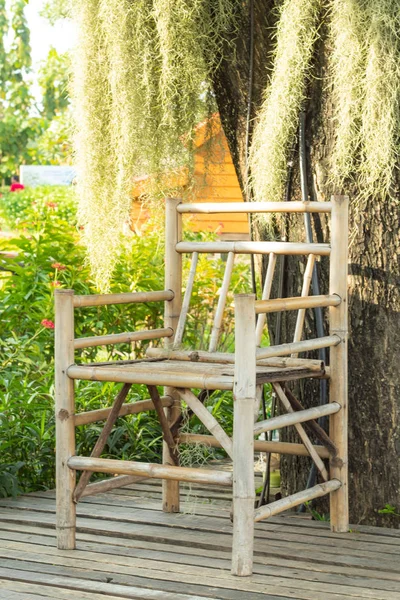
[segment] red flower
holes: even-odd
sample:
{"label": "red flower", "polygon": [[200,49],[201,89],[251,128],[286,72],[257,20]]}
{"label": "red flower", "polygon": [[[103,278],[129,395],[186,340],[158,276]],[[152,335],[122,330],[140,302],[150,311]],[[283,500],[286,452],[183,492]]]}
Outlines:
{"label": "red flower", "polygon": [[50,329],[54,329],[55,327],[55,325],[53,321],[47,319],[43,319],[41,322],[41,325],[46,328]]}
{"label": "red flower", "polygon": [[56,280],[51,282],[51,286],[55,288],[58,288],[62,286],[61,282]]}
{"label": "red flower", "polygon": [[47,202],[46,205],[47,207],[52,208],[56,208],[58,205],[56,203],[52,202]]}
{"label": "red flower", "polygon": [[55,262],[51,264],[51,267],[54,269],[58,269],[59,271],[66,270],[67,267],[64,265],[58,262]]}

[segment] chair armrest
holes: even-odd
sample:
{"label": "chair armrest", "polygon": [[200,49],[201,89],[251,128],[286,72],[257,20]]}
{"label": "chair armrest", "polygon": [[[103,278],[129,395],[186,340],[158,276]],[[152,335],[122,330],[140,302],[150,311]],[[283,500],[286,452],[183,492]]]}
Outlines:
{"label": "chair armrest", "polygon": [[160,290],[162,291],[109,294],[87,295],[73,295],[73,304],[74,308],[118,304],[139,303],[165,301],[172,301],[175,295],[172,290]]}

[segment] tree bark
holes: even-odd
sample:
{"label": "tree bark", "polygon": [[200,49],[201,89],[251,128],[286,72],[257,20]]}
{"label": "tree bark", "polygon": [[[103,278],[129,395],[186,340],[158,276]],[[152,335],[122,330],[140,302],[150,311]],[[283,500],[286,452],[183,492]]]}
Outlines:
{"label": "tree bark", "polygon": [[[327,167],[333,136],[332,106],[322,96],[322,89],[326,84],[326,58],[328,49],[323,33],[315,48],[314,71],[308,94],[306,139],[309,161],[309,185],[312,199],[325,200],[335,191],[349,194],[350,198],[349,320],[350,324],[349,365],[349,430],[350,514],[351,522],[399,527],[400,521],[397,517],[377,513],[388,503],[400,509],[400,428],[399,424],[400,396],[400,331],[399,204],[389,197],[383,198],[379,202],[369,199],[361,206],[355,202],[357,189],[332,190],[327,183]],[[223,61],[215,73],[214,88],[223,126],[228,140],[236,170],[243,189],[246,176],[246,127],[249,96],[249,22],[244,20],[236,49],[237,62]],[[253,121],[262,101],[262,93],[267,84],[272,44],[270,28],[274,20],[272,9],[274,3],[268,0],[254,0],[254,54],[252,98],[250,116]],[[305,487],[310,464],[308,459],[287,456],[282,462],[283,493],[291,493]],[[317,405],[319,398],[319,383],[310,381],[298,385],[295,390],[304,405]],[[285,294],[294,295],[301,291],[301,275],[291,259],[287,264]],[[304,231],[301,219],[293,218],[287,224],[289,240],[304,239]],[[326,222],[313,214],[314,239],[321,242],[327,239]],[[290,341],[294,331],[293,314],[282,321],[282,341]],[[292,199],[301,199],[298,181],[298,170],[294,171]],[[315,335],[313,317],[308,310],[305,333]],[[326,265],[319,264],[322,291],[326,289],[327,275]],[[263,238],[263,231],[255,233]]]}

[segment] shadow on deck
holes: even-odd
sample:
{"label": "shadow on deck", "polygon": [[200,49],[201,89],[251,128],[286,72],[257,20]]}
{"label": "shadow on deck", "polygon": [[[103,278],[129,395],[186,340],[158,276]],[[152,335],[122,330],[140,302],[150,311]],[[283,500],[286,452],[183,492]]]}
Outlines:
{"label": "shadow on deck", "polygon": [[282,600],[286,598],[309,600],[369,599],[400,600],[400,531],[357,525],[349,534],[332,534],[327,524],[295,516],[281,516],[256,525],[254,576],[247,578],[232,577],[230,573],[231,536],[230,509],[230,490],[195,485],[183,489],[187,499],[181,504],[186,514],[166,514],[161,511],[161,485],[157,482],[149,480],[101,495],[84,498],[78,506],[78,542],[76,551],[58,551],[55,542],[55,492],[36,493],[0,502],[0,600],[38,600],[43,598],[77,600],[115,600],[119,599],[186,600],[224,599],[235,600]]}

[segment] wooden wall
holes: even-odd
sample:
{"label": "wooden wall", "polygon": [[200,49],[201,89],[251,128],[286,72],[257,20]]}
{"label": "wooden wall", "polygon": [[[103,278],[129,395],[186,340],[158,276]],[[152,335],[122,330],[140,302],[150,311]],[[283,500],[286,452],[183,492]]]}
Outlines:
{"label": "wooden wall", "polygon": [[[242,194],[228,147],[226,139],[219,122],[219,118],[215,116],[215,125],[211,136],[204,133],[205,123],[199,126],[195,144],[197,148],[195,152],[194,179],[193,188],[189,190],[182,177],[181,194],[185,201],[206,202],[243,202]],[[231,214],[221,215],[195,215],[185,218],[184,222],[195,232],[202,231],[217,232],[222,238],[227,237],[248,238],[249,230],[247,216],[240,214]],[[143,190],[145,180],[141,180],[140,187],[135,188],[131,217],[131,228],[138,231],[150,216],[150,207],[138,197],[139,189]]]}

